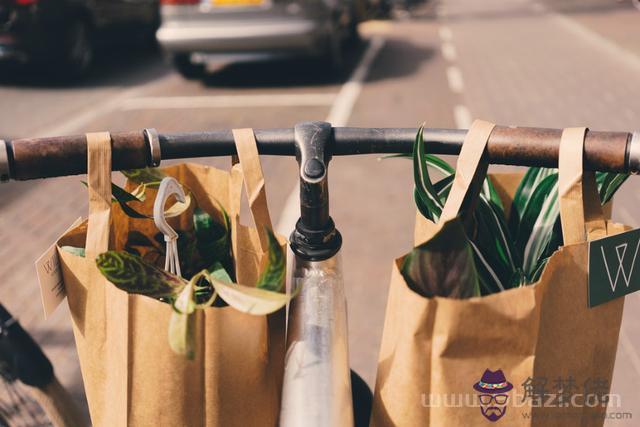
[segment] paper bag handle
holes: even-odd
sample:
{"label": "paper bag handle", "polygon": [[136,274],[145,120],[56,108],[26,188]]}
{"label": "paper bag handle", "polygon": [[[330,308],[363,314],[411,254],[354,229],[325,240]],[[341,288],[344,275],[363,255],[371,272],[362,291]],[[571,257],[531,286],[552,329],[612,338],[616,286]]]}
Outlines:
{"label": "paper bag handle", "polygon": [[111,189],[111,170],[112,164],[111,141],[110,133],[106,132],[86,133],[88,158],[87,169],[88,175],[87,179],[89,198],[89,211],[87,232],[85,249],[87,259],[95,259],[99,254],[108,250],[109,242],[112,194]]}
{"label": "paper bag handle", "polygon": [[449,195],[446,201],[439,219],[438,223],[441,224],[458,216],[463,206],[465,200],[472,200],[478,195],[487,172],[488,164],[484,157],[488,140],[496,124],[480,120],[475,120],[466,135],[463,144],[457,163],[456,172]]}
{"label": "paper bag handle", "polygon": [[564,128],[561,139],[559,153],[559,185],[558,189],[559,193],[560,214],[564,244],[580,243],[606,236],[606,224],[599,196],[594,172],[583,171],[583,160],[584,144],[587,128]]}
{"label": "paper bag handle", "polygon": [[[243,181],[251,213],[259,236],[261,249],[264,253],[268,251],[268,239],[265,228],[273,230],[272,224],[268,208],[266,194],[265,183],[256,142],[253,130],[249,128],[243,129],[234,129],[233,134],[240,166],[242,170]],[[238,219],[240,210],[240,197],[236,194],[232,195],[231,214],[233,218]],[[237,164],[234,169],[238,168]]]}

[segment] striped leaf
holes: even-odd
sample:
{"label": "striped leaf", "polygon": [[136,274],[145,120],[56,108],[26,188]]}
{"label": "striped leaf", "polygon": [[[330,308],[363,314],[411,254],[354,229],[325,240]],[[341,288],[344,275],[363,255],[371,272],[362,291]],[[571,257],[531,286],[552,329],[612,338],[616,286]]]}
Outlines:
{"label": "striped leaf", "polygon": [[[472,238],[479,255],[482,254],[483,261],[477,260],[484,264],[487,270],[485,278],[487,283],[492,283],[493,288],[511,288],[515,279],[521,276],[520,269],[521,263],[505,220],[503,211],[488,199],[481,195],[478,200],[474,214],[474,228]],[[498,277],[499,286],[495,282]]]}
{"label": "striped leaf", "polygon": [[523,177],[514,195],[509,218],[509,225],[512,235],[516,236],[518,232],[519,224],[526,209],[528,204],[531,202],[531,195],[535,188],[548,176],[553,174],[557,174],[557,170],[548,168],[537,168],[529,168]]}
{"label": "striped leaf", "polygon": [[612,198],[615,193],[620,187],[628,178],[630,174],[618,174],[606,172],[596,172],[596,179],[598,186],[600,198],[603,205],[609,202]]}
{"label": "striped leaf", "polygon": [[529,279],[538,265],[539,261],[547,249],[548,244],[552,240],[554,227],[559,215],[559,204],[558,197],[557,174],[549,174],[531,191],[530,199],[525,208],[516,235],[516,243],[522,254],[523,264],[523,271]]}
{"label": "striped leaf", "polygon": [[187,282],[183,279],[161,269],[145,261],[138,256],[122,251],[109,251],[99,255],[96,259],[96,264],[100,272],[112,283],[120,289],[129,293],[145,295],[155,298],[172,298],[182,291]]}
{"label": "striped leaf", "polygon": [[442,209],[442,205],[440,200],[429,176],[427,156],[425,149],[423,136],[424,126],[421,126],[416,136],[413,149],[413,159],[414,181],[415,185],[414,198],[417,206],[421,213],[427,218],[433,221],[435,217],[439,216]]}

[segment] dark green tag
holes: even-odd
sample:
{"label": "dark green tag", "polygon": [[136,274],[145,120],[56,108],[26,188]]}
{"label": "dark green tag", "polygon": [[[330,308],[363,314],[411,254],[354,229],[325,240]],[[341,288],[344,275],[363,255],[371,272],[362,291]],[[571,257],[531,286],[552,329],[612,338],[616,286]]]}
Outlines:
{"label": "dark green tag", "polygon": [[623,233],[593,241],[589,243],[588,278],[588,302],[590,308],[631,293],[640,290],[640,260],[638,260],[640,244],[640,228]]}

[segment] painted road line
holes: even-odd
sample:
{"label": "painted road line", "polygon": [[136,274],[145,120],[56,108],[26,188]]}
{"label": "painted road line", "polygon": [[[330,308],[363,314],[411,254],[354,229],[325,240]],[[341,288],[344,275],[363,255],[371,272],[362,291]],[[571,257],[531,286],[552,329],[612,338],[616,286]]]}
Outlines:
{"label": "painted road line", "polygon": [[459,94],[463,92],[464,88],[464,84],[461,71],[458,67],[454,66],[449,66],[446,71],[448,83],[450,88],[453,93]]}
{"label": "painted road line", "polygon": [[139,86],[120,92],[117,96],[110,93],[104,95],[105,102],[91,103],[96,106],[93,108],[84,107],[84,112],[75,114],[73,118],[58,124],[42,128],[34,133],[33,137],[59,136],[73,134],[81,130],[95,120],[105,115],[118,110],[123,102],[127,99],[140,95],[152,87],[163,84],[167,81],[177,77],[173,74],[168,75]]}
{"label": "painted road line", "polygon": [[454,120],[458,129],[467,129],[470,127],[472,119],[471,120],[471,115],[468,108],[462,105],[456,105],[454,108]]}
{"label": "painted road line", "polygon": [[268,94],[234,95],[194,96],[143,97],[126,99],[122,103],[120,107],[123,111],[138,110],[155,110],[188,109],[227,108],[254,107],[301,107],[328,106],[333,105],[336,95],[329,93],[296,93],[294,94]]}
{"label": "painted road line", "polygon": [[448,42],[443,42],[441,48],[443,57],[447,60],[451,62],[455,61],[457,58],[457,52],[455,47],[452,43]]}
{"label": "painted road line", "polygon": [[451,29],[447,26],[441,26],[439,29],[439,34],[440,38],[444,41],[449,41],[452,39],[453,35]]}
{"label": "painted road line", "polygon": [[346,125],[355,104],[361,92],[364,81],[374,60],[385,43],[385,39],[376,35],[371,41],[365,53],[350,78],[341,88],[330,111],[326,121],[330,123],[335,127],[347,126]]}
{"label": "painted road line", "polygon": [[[327,117],[326,121],[332,123],[333,126],[346,126],[351,115],[354,106],[361,92],[363,84],[375,59],[386,41],[381,37],[374,37],[371,41],[366,51],[361,58],[360,61],[347,82],[345,82],[341,88]],[[279,233],[288,237],[300,215],[299,204],[299,183],[296,182],[294,187],[288,196],[275,229]]]}

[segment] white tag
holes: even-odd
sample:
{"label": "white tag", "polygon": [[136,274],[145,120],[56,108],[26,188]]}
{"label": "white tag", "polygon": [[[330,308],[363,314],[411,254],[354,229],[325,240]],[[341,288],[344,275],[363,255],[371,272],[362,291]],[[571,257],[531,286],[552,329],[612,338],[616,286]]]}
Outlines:
{"label": "white tag", "polygon": [[[36,260],[35,265],[38,279],[45,318],[46,319],[52,314],[64,299],[66,295],[60,263],[56,248],[55,242],[47,251]],[[82,219],[78,218],[63,234],[63,235],[81,223]]]}

